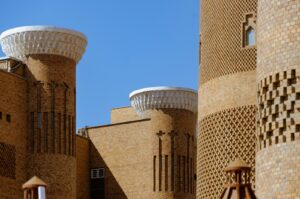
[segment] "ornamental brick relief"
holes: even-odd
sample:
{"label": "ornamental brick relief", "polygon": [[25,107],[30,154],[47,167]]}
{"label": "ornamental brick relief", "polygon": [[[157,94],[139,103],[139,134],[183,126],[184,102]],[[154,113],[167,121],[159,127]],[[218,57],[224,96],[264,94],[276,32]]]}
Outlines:
{"label": "ornamental brick relief", "polygon": [[199,134],[197,146],[197,175],[197,190],[202,190],[197,192],[197,198],[218,198],[220,195],[222,190],[223,184],[226,180],[226,176],[224,172],[224,169],[229,163],[237,158],[245,160],[252,169],[251,173],[252,175],[251,182],[254,186],[255,146],[255,118],[256,108],[255,104],[250,106],[243,106],[224,110],[207,116],[202,119],[199,124]]}
{"label": "ornamental brick relief", "polygon": [[243,36],[242,26],[245,20],[245,14],[250,13],[256,13],[257,1],[255,0],[244,1],[236,0],[231,1],[225,0],[201,0],[201,43],[200,50],[201,54],[200,79],[200,85],[215,78],[230,74],[255,70],[256,66],[256,48],[242,48]]}
{"label": "ornamental brick relief", "polygon": [[298,119],[300,116],[300,70],[293,69],[290,70],[279,72],[269,76],[259,81],[258,86],[258,112],[257,123],[258,145],[259,150],[273,145],[285,142],[290,142],[300,138],[300,120]]}
{"label": "ornamental brick relief", "polygon": [[3,176],[9,178],[16,179],[16,151],[14,146],[3,143],[0,143],[0,176]]}

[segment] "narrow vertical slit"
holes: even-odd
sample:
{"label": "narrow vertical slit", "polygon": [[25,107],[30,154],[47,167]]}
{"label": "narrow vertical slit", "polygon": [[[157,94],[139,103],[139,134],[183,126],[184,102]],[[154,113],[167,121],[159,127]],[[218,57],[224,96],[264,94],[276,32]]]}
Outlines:
{"label": "narrow vertical slit", "polygon": [[187,157],[183,156],[183,192],[186,192],[186,158]]}
{"label": "narrow vertical slit", "polygon": [[63,119],[63,153],[66,154],[67,154],[67,149],[66,151],[67,144],[66,142],[67,140],[66,136],[67,138],[67,123],[66,125],[67,121],[65,120],[67,120],[66,116],[67,118],[66,114],[64,114]]}
{"label": "narrow vertical slit", "polygon": [[186,178],[185,176],[186,185],[186,189],[185,187],[186,192],[189,192],[190,183],[189,183],[190,181],[189,180],[190,174],[189,176],[190,172],[189,173],[190,169],[189,164],[190,164],[189,159],[190,153],[189,155],[190,149],[189,151],[190,145],[189,147],[190,143],[190,135],[188,134],[186,134],[187,142],[187,149],[186,154],[187,152],[186,159],[186,165],[187,163],[186,170],[187,168],[186,173]]}
{"label": "narrow vertical slit", "polygon": [[168,176],[169,178],[168,171],[168,165],[169,167],[168,160],[168,155],[165,155],[165,191],[168,191]]}
{"label": "narrow vertical slit", "polygon": [[63,123],[64,127],[63,125],[64,130],[63,128],[64,137],[63,142],[64,140],[63,144],[64,143],[63,147],[64,149],[64,154],[67,154],[67,98],[68,88],[69,88],[67,84],[64,81],[64,125]]}
{"label": "narrow vertical slit", "polygon": [[57,140],[58,146],[58,153],[61,153],[61,144],[62,146],[61,139],[62,136],[61,131],[62,125],[61,124],[62,120],[61,119],[61,113],[58,113],[58,137],[57,135],[58,142]]}
{"label": "narrow vertical slit", "polygon": [[42,145],[41,138],[41,129],[39,128],[37,128],[37,139],[36,143],[37,147],[37,152],[40,153],[41,151],[41,143]]}
{"label": "narrow vertical slit", "polygon": [[34,126],[35,122],[34,117],[34,112],[32,112],[30,113],[31,117],[30,115],[31,119],[31,134],[29,140],[30,138],[30,151],[32,152],[36,152],[35,146],[36,148],[35,143],[36,136],[35,133],[35,124]]}
{"label": "narrow vertical slit", "polygon": [[77,100],[76,95],[76,88],[74,88],[74,113],[73,113],[75,116],[73,116],[73,137],[74,135],[73,139],[74,137],[73,142],[73,155],[76,156],[76,100]]}
{"label": "narrow vertical slit", "polygon": [[193,185],[192,175],[193,177],[192,173],[193,175],[193,160],[194,159],[190,158],[190,176],[189,174],[190,178],[189,181],[190,179],[190,193],[192,193]]}
{"label": "narrow vertical slit", "polygon": [[56,153],[56,143],[55,145],[56,141],[55,143],[56,138],[55,125],[55,112],[51,112],[50,115],[51,113],[50,117],[50,121],[51,125],[50,123],[51,128],[52,140],[52,153]]}
{"label": "narrow vertical slit", "polygon": [[174,136],[172,136],[171,141],[171,191],[174,191],[174,179],[175,181],[174,176],[174,170],[175,168],[174,167],[175,165],[174,160],[175,162],[174,157],[174,150],[175,146],[173,145],[175,145],[174,140]]}
{"label": "narrow vertical slit", "polygon": [[159,191],[162,191],[162,141],[159,137]]}
{"label": "narrow vertical slit", "polygon": [[156,156],[153,156],[153,190],[155,193],[156,189]]}
{"label": "narrow vertical slit", "polygon": [[54,153],[56,152],[55,141],[55,136],[56,138],[55,133],[55,91],[56,85],[54,81],[50,81],[52,82],[49,84],[51,91],[51,106],[50,121],[51,137],[51,141],[50,139],[51,145],[50,149],[51,147],[50,153]]}
{"label": "narrow vertical slit", "polygon": [[42,145],[41,134],[41,102],[42,98],[41,93],[41,87],[43,84],[39,81],[36,82],[37,87],[35,88],[37,88],[36,92],[37,98],[37,141],[36,139],[37,151],[38,153],[41,152]]}
{"label": "narrow vertical slit", "polygon": [[72,120],[72,155],[75,156],[76,148],[75,147],[76,139],[75,124],[75,120],[73,115]]}
{"label": "narrow vertical slit", "polygon": [[44,112],[43,121],[44,121],[43,124],[43,129],[44,133],[43,131],[44,141],[44,152],[46,152],[47,154],[48,150],[48,135],[49,137],[48,132],[48,113],[46,112]]}
{"label": "narrow vertical slit", "polygon": [[71,151],[72,149],[71,145],[72,139],[72,128],[71,117],[69,114],[68,119],[68,126],[69,130],[68,128],[69,131],[68,142],[69,140],[68,144],[69,142],[68,146],[69,144],[68,149],[68,154],[71,155]]}
{"label": "narrow vertical slit", "polygon": [[181,174],[180,176],[181,172],[181,157],[179,154],[177,157],[178,164],[177,162],[177,185],[178,189],[177,187],[178,192],[181,192]]}

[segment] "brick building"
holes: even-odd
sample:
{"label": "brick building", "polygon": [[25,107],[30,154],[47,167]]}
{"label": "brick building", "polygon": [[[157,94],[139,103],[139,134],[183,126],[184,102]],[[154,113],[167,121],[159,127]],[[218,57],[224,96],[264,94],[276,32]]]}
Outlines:
{"label": "brick building", "polygon": [[47,183],[47,196],[51,199],[137,198],[192,199],[208,199],[220,197],[226,177],[224,169],[229,163],[237,158],[243,160],[252,167],[247,180],[254,185],[256,194],[259,199],[291,199],[300,198],[300,108],[300,71],[300,4],[299,0],[201,0],[201,24],[199,84],[199,98],[196,91],[190,89],[174,87],[155,87],[142,89],[132,92],[129,97],[132,106],[116,108],[111,111],[111,124],[82,128],[76,133],[76,64],[84,53],[87,43],[86,37],[78,32],[61,28],[45,26],[32,26],[16,28],[3,32],[0,37],[0,44],[7,57],[0,58],[0,199],[17,199],[23,197],[22,184],[35,175]]}

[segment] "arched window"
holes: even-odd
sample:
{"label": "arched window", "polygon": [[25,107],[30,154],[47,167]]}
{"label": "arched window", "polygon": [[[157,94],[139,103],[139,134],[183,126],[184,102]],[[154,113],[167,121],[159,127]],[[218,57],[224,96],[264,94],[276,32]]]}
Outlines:
{"label": "arched window", "polygon": [[247,30],[246,32],[246,36],[245,40],[246,38],[245,45],[248,46],[252,46],[256,44],[255,34],[255,30],[250,26]]}
{"label": "arched window", "polygon": [[256,17],[254,13],[247,13],[249,14],[245,14],[245,19],[242,24],[242,47],[246,48],[249,47],[254,47],[256,44],[256,30],[255,32],[256,24]]}

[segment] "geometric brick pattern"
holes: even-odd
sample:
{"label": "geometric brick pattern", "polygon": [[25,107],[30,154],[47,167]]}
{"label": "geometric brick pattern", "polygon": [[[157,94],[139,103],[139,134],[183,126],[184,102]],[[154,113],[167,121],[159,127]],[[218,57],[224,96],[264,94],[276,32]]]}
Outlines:
{"label": "geometric brick pattern", "polygon": [[16,170],[15,172],[16,166],[16,151],[14,146],[3,143],[0,143],[0,176],[8,177],[9,178],[16,179]]}
{"label": "geometric brick pattern", "polygon": [[256,47],[243,48],[243,23],[245,22],[247,13],[256,13],[257,0],[249,0],[245,1],[239,0],[201,0],[201,53],[200,60],[201,64],[200,71],[200,84],[201,84],[218,77],[235,73],[255,70],[256,66]]}
{"label": "geometric brick pattern", "polygon": [[252,174],[251,181],[252,185],[254,185],[255,176],[254,172],[255,160],[255,144],[256,140],[255,131],[255,120],[256,108],[255,104],[250,106],[243,106],[225,110],[209,115],[200,121],[199,128],[199,134],[197,146],[197,152],[198,156],[197,163],[197,190],[198,188],[197,198],[218,198],[220,195],[224,184],[226,180],[226,175],[224,172],[224,168],[232,161],[238,158],[243,160],[252,167],[251,176]]}
{"label": "geometric brick pattern", "polygon": [[300,137],[300,70],[292,69],[291,70],[283,71],[276,73],[265,78],[258,82],[258,112],[257,123],[258,145],[258,150],[275,144],[293,141]]}

